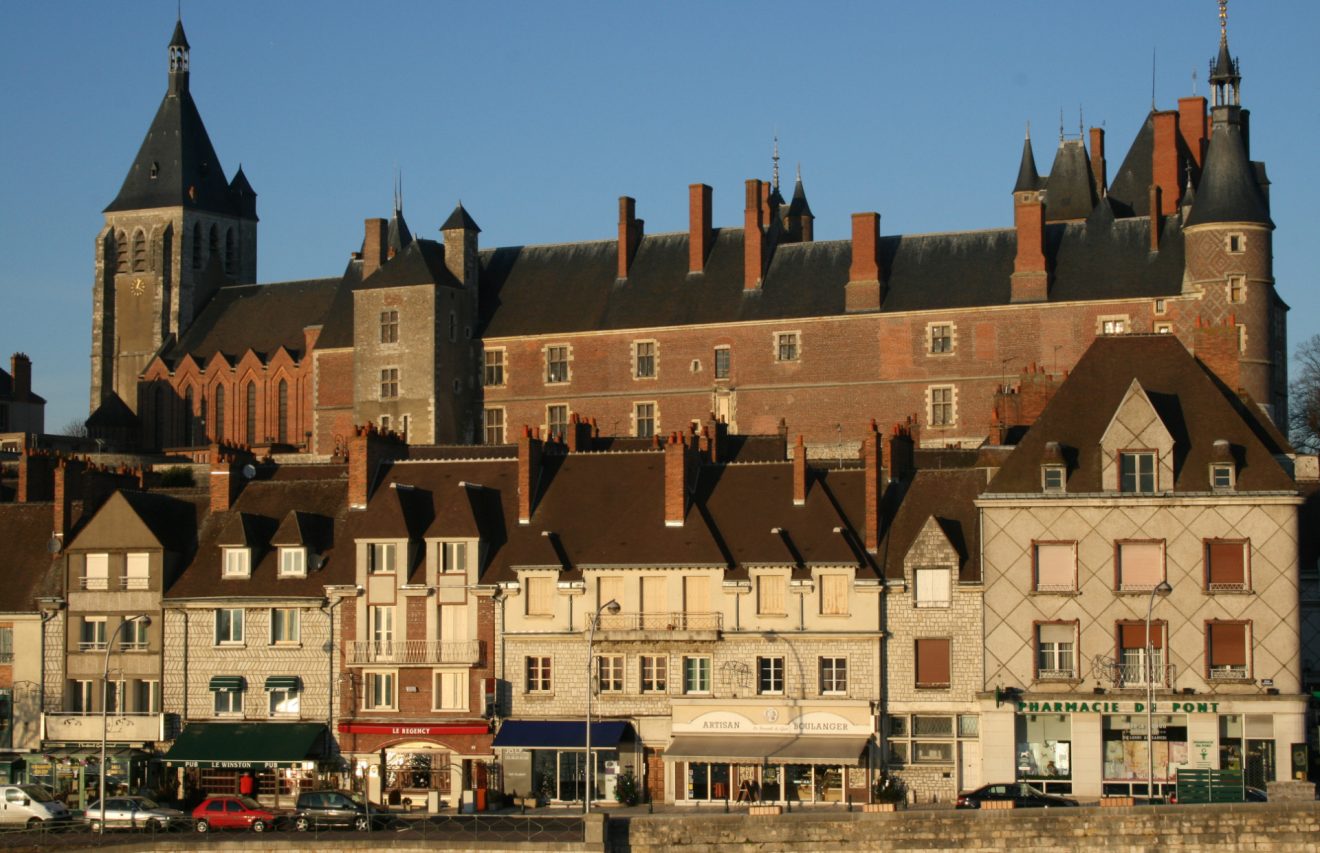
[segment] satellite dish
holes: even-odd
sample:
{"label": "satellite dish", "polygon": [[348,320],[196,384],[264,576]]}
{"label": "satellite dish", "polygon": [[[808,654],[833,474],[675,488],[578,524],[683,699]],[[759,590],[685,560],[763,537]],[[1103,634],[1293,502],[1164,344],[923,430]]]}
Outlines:
{"label": "satellite dish", "polygon": [[47,552],[53,555],[59,553],[62,547],[62,542],[58,536],[52,536],[47,544]]}
{"label": "satellite dish", "polygon": [[250,463],[244,466],[240,471],[245,479],[250,480],[254,478],[256,474],[256,468]]}

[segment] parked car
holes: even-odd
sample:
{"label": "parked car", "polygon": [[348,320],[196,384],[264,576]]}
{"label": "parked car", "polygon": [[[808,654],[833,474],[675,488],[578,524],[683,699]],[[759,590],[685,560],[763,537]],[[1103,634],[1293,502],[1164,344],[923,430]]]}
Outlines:
{"label": "parked car", "polygon": [[329,827],[351,828],[360,831],[383,827],[392,819],[389,810],[381,806],[367,801],[360,796],[344,790],[306,791],[299,794],[294,811],[290,819],[293,826],[297,831],[306,831],[312,828]]}
{"label": "parked car", "polygon": [[[144,828],[162,831],[179,828],[189,821],[187,814],[179,810],[163,807],[148,798],[136,796],[108,797],[105,802],[104,829],[121,827],[135,829]],[[102,814],[100,801],[88,805],[82,817],[93,833],[102,830]]]}
{"label": "parked car", "polygon": [[282,821],[282,816],[264,807],[252,798],[247,796],[213,796],[207,798],[192,811],[195,831],[202,833],[215,829],[237,829],[261,832],[274,828]]}
{"label": "parked car", "polygon": [[71,819],[71,814],[65,805],[53,797],[46,786],[32,784],[7,785],[0,789],[0,824],[11,825],[24,825],[32,827],[42,824],[67,821]]}
{"label": "parked car", "polygon": [[1079,805],[1077,801],[1069,798],[1047,794],[1026,783],[1010,783],[1006,784],[989,784],[974,790],[960,793],[955,806],[960,809],[980,809],[983,802],[1012,800],[1015,808],[1032,808],[1075,807]]}

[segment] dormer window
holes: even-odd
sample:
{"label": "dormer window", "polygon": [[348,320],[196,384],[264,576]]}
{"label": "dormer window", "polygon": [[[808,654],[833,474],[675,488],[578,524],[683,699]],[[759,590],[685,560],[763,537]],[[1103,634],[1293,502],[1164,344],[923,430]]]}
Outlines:
{"label": "dormer window", "polygon": [[1065,492],[1066,473],[1064,465],[1048,464],[1042,466],[1042,482],[1043,490],[1047,493],[1061,493]]}
{"label": "dormer window", "polygon": [[279,577],[306,577],[307,551],[305,547],[281,547],[279,551]]}
{"label": "dormer window", "polygon": [[250,576],[250,548],[224,548],[223,553],[223,578],[246,578]]}
{"label": "dormer window", "polygon": [[1125,493],[1152,494],[1156,492],[1156,480],[1155,471],[1156,453],[1152,451],[1143,451],[1139,452],[1124,452],[1119,454],[1120,462],[1120,490]]}
{"label": "dormer window", "polygon": [[1234,489],[1234,470],[1232,465],[1228,463],[1213,463],[1210,467],[1210,482],[1213,491],[1228,491]]}
{"label": "dormer window", "polygon": [[368,546],[368,572],[374,574],[391,573],[395,572],[396,550],[396,543],[373,543]]}

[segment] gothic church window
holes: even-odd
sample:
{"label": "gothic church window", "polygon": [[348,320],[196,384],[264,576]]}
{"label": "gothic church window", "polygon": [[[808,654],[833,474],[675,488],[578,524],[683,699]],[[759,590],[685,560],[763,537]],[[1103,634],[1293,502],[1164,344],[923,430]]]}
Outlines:
{"label": "gothic church window", "polygon": [[246,441],[248,445],[255,445],[257,441],[256,418],[256,410],[257,396],[255,383],[249,382],[246,387]]}
{"label": "gothic church window", "polygon": [[132,272],[145,272],[147,268],[147,255],[146,238],[142,229],[135,232],[132,243]]}
{"label": "gothic church window", "polygon": [[202,255],[203,233],[200,223],[196,223],[193,230],[192,245],[192,269],[201,269],[202,265]]}
{"label": "gothic church window", "polygon": [[128,238],[125,232],[121,231],[115,235],[116,263],[116,273],[125,273],[129,271],[128,262]]}
{"label": "gothic church window", "polygon": [[281,443],[287,443],[288,439],[288,417],[289,413],[288,402],[288,384],[286,380],[281,379],[278,385],[278,441]]}
{"label": "gothic church window", "polygon": [[214,406],[214,424],[215,438],[217,442],[222,441],[225,436],[225,391],[223,386],[216,386],[213,404]]}

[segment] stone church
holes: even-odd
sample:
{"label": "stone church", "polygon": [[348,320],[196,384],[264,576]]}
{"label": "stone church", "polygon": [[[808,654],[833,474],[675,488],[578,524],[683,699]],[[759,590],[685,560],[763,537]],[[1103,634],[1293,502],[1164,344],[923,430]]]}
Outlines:
{"label": "stone church", "polygon": [[1221,20],[1218,50],[1210,68],[1211,97],[1181,97],[1173,109],[1152,109],[1110,179],[1104,129],[1059,139],[1048,173],[1039,172],[1029,136],[1018,165],[1001,163],[1012,226],[962,233],[885,235],[877,212],[853,213],[851,239],[814,240],[812,212],[800,175],[786,201],[777,178],[746,181],[744,222],[724,227],[712,221],[712,187],[688,186],[689,228],[684,232],[648,234],[634,198],[620,198],[616,237],[545,246],[482,247],[475,218],[459,204],[433,239],[411,234],[397,200],[390,218],[366,218],[363,241],[339,277],[258,284],[256,195],[241,169],[227,178],[189,90],[190,45],[179,22],[168,45],[166,93],[96,239],[90,430],[143,449],[199,447],[220,440],[281,452],[336,453],[358,425],[370,422],[403,435],[410,444],[508,443],[527,426],[555,438],[576,421],[591,421],[602,435],[650,438],[718,420],[740,433],[801,432],[811,455],[852,454],[867,420],[905,421],[924,446],[970,446],[1011,439],[1097,336],[1148,333],[1175,335],[1231,389],[1238,390],[1286,424],[1286,311],[1273,280],[1268,181],[1263,164],[1251,159],[1248,110],[1240,102],[1240,72]]}

